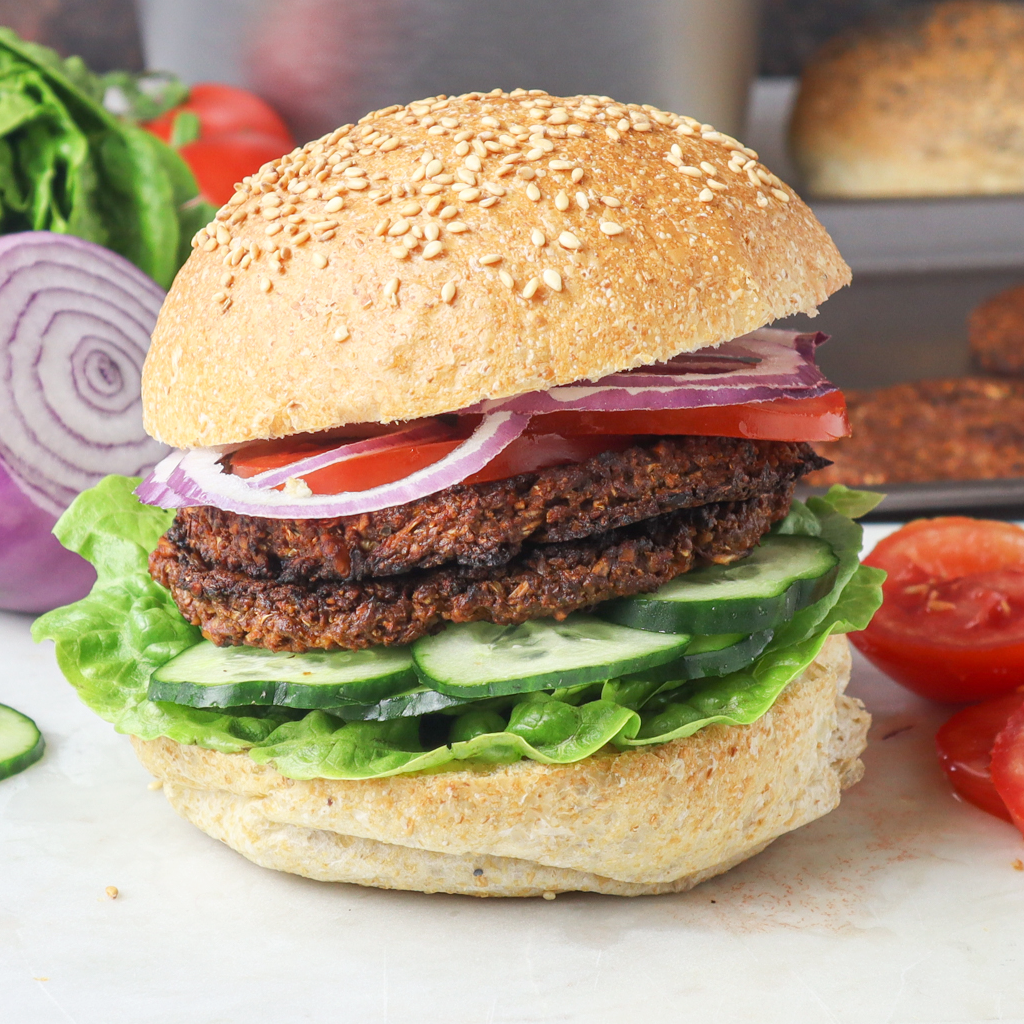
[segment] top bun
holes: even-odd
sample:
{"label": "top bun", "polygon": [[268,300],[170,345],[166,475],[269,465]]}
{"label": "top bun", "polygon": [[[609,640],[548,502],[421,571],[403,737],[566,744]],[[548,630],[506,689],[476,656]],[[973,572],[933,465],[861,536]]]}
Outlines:
{"label": "top bun", "polygon": [[909,9],[885,20],[872,21],[827,43],[804,70],[790,130],[792,154],[812,195],[835,198],[886,198],[1024,192],[1024,8],[1018,3],[957,0]]}
{"label": "top bun", "polygon": [[327,429],[358,421],[390,422],[457,410],[483,399],[507,397],[649,363],[732,338],[792,313],[810,313],[851,276],[826,232],[799,198],[737,141],[690,118],[599,97],[554,98],[538,90],[495,91],[387,107],[262,167],[194,239],[195,250],[174,283],[159,317],[142,377],[146,429],[175,447],[209,446]]}

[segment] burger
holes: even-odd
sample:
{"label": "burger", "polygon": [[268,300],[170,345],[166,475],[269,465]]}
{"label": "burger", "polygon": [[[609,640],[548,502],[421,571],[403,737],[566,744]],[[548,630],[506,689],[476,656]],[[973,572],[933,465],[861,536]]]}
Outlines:
{"label": "burger", "polygon": [[420,891],[513,896],[580,890],[626,895],[681,891],[752,856],[780,835],[828,812],[861,773],[868,714],[844,693],[851,665],[844,632],[864,627],[880,600],[879,571],[859,566],[860,516],[875,498],[839,487],[804,503],[793,498],[800,477],[826,464],[810,446],[848,433],[844,401],[813,361],[820,336],[764,328],[775,319],[814,309],[851,276],[827,234],[799,198],[738,141],[690,118],[603,97],[498,90],[387,107],[262,167],[193,239],[193,252],[162,306],[141,383],[148,432],[174,450],[145,481],[111,476],[79,497],[55,529],[62,542],[94,562],[99,578],[90,597],[40,618],[35,635],[54,639],[61,667],[87,704],[126,734],[178,813],[258,864],[319,879]]}

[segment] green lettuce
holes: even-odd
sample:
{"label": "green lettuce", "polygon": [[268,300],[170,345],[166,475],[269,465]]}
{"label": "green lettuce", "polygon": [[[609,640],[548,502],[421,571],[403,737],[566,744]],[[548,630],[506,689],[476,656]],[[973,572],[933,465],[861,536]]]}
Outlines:
{"label": "green lettuce", "polygon": [[147,739],[163,736],[223,752],[245,752],[291,778],[371,778],[411,772],[437,771],[461,762],[506,763],[526,758],[545,763],[571,763],[610,745],[622,750],[686,737],[713,723],[752,724],[770,708],[787,684],[813,660],[830,634],[864,628],[881,602],[882,572],[858,564],[861,529],[839,510],[866,511],[867,497],[840,487],[794,508],[777,532],[821,536],[832,544],[841,563],[833,591],[782,628],[761,657],[748,668],[730,675],[674,685],[615,680],[567,689],[472,701],[437,714],[385,721],[345,721],[325,711],[254,708],[214,711],[148,700],[146,693],[151,672],[200,639],[199,631],[183,619],[166,590],[150,580],[146,560],[172,519],[172,513],[141,504],[132,493],[138,481],[112,476],[79,496],[54,529],[64,546],[80,553],[96,566],[99,579],[85,599],[41,616],[32,627],[35,640],[53,639],[59,665],[84,702],[119,731]]}
{"label": "green lettuce", "polygon": [[105,246],[126,257],[166,289],[189,254],[192,235],[213,216],[213,207],[198,199],[198,187],[188,166],[174,150],[141,128],[108,112],[100,101],[109,83],[91,74],[79,58],[62,59],[52,51],[20,39],[12,30],[0,27],[0,234],[34,230],[71,234]]}

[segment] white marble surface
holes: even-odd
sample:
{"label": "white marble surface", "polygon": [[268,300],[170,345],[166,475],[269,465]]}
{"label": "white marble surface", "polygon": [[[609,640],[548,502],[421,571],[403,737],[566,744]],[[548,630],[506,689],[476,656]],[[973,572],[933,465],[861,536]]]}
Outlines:
{"label": "white marble surface", "polygon": [[[55,667],[51,648],[31,645],[27,617],[0,616],[0,699],[35,717],[49,741],[44,761],[0,786],[0,1023],[5,1024],[237,1024],[350,1021],[362,1024],[525,1024],[529,1022],[786,1022],[925,1022],[1024,1021],[1024,873],[1012,865],[1024,855],[1024,842],[1014,829],[953,799],[936,764],[931,738],[948,710],[911,697],[858,660],[852,689],[875,715],[865,779],[832,815],[778,841],[761,856],[687,894],[630,900],[590,895],[511,901],[377,891],[323,884],[261,870],[177,818],[135,760],[127,741],[81,706]],[[116,902],[103,896],[108,884],[121,890]]]}

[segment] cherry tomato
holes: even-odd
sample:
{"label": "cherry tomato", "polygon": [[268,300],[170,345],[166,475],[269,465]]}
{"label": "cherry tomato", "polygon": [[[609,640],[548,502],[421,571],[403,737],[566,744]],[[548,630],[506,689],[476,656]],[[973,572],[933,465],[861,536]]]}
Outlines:
{"label": "cherry tomato", "polygon": [[[994,785],[993,746],[1011,718],[1024,707],[1024,692],[1016,692],[963,709],[956,713],[936,733],[936,745],[940,763],[955,791],[968,801],[987,812],[1010,822],[1011,817],[1006,804]],[[1016,792],[1024,799],[1024,775],[1016,781]],[[1020,728],[1024,732],[1024,719]]]}
{"label": "cherry tomato", "polygon": [[190,111],[198,117],[200,125],[200,139],[207,139],[219,136],[246,133],[276,138],[278,142],[277,156],[294,148],[295,142],[283,120],[271,106],[254,94],[243,89],[217,83],[200,83],[191,87],[188,100],[146,124],[146,128],[166,142],[170,141],[176,115],[182,111]]}
{"label": "cherry tomato", "polygon": [[254,173],[264,164],[282,155],[285,150],[277,136],[237,133],[198,140],[181,147],[179,151],[192,171],[203,196],[215,206],[220,206],[227,202],[235,192],[234,186],[246,176]]}
{"label": "cherry tomato", "polygon": [[1024,694],[1015,694],[1021,702],[1008,719],[1005,725],[996,737],[991,756],[991,777],[996,791],[1004,804],[1010,819],[1024,835]]}
{"label": "cherry tomato", "polygon": [[1010,692],[1024,683],[1024,530],[1012,524],[959,517],[914,521],[879,543],[864,563],[885,569],[889,575],[883,586],[884,603],[865,631],[851,635],[852,642],[878,667],[914,692],[933,699],[952,702],[978,701]]}
{"label": "cherry tomato", "polygon": [[534,417],[530,428],[542,432],[557,432],[565,435],[608,434],[701,435],[796,441],[829,441],[850,435],[850,430],[845,401],[841,392],[835,391],[819,397],[803,399],[778,399],[762,402],[691,409],[657,410],[626,412],[557,412]]}

